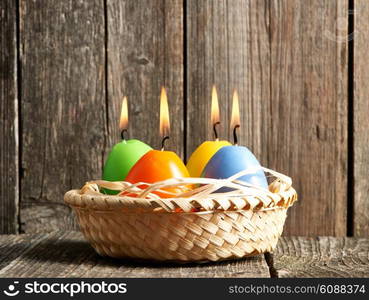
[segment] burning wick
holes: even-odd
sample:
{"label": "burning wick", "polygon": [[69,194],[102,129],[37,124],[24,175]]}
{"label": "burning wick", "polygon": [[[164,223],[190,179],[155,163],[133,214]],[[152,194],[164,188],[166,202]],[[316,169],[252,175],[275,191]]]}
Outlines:
{"label": "burning wick", "polygon": [[219,141],[217,130],[216,126],[221,124],[220,123],[219,121],[213,124],[213,129],[215,140],[215,141]]}
{"label": "burning wick", "polygon": [[122,101],[121,114],[120,118],[119,127],[121,131],[121,137],[123,141],[126,141],[125,134],[129,133],[128,132],[127,128],[128,126],[128,104],[127,97],[125,96]]}
{"label": "burning wick", "polygon": [[169,112],[167,96],[166,91],[164,87],[163,86],[161,90],[160,103],[160,135],[163,137],[161,145],[161,151],[164,151],[165,147],[165,141],[169,139],[170,125],[169,116]]}
{"label": "burning wick", "polygon": [[123,141],[126,141],[126,139],[125,135],[128,134],[128,130],[127,129],[123,129],[121,132],[121,137]]}
{"label": "burning wick", "polygon": [[165,149],[165,141],[168,140],[169,140],[169,136],[165,136],[162,140],[161,147],[161,151],[164,151]]}
{"label": "burning wick", "polygon": [[236,146],[238,145],[237,128],[240,128],[240,120],[239,105],[239,101],[238,94],[236,90],[234,90],[233,97],[232,109],[231,122],[231,129],[233,126],[233,133],[234,145]]}
{"label": "burning wick", "polygon": [[237,124],[234,128],[233,131],[233,135],[234,145],[237,146],[238,146],[238,142],[237,131],[237,129],[241,126]]}
{"label": "burning wick", "polygon": [[216,126],[220,124],[219,117],[219,108],[218,97],[215,85],[214,84],[212,88],[212,92],[211,111],[211,124],[213,124],[213,128],[215,139],[215,141],[219,141],[218,134],[216,127]]}

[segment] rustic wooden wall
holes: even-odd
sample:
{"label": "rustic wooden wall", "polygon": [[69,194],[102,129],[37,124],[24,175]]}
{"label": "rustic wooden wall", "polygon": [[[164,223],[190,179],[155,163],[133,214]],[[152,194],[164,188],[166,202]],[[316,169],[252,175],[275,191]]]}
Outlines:
{"label": "rustic wooden wall", "polygon": [[353,213],[354,217],[353,224],[353,233],[357,236],[369,236],[369,153],[369,132],[368,128],[369,112],[369,73],[367,69],[369,65],[369,53],[368,49],[369,41],[369,28],[368,24],[369,16],[369,2],[364,0],[355,1],[355,9],[351,13],[354,20],[353,37],[353,77],[353,97],[352,101],[353,111],[353,122],[351,130],[352,137],[353,161],[353,168],[351,175],[354,187],[351,191],[354,198]]}
{"label": "rustic wooden wall", "polygon": [[238,89],[241,101],[242,121],[240,143],[250,147],[263,164],[290,175],[300,196],[300,200],[291,211],[287,222],[286,233],[296,235],[306,234],[346,235],[347,169],[347,44],[334,40],[337,29],[336,19],[347,11],[347,3],[343,1],[223,1],[188,1],[187,29],[189,40],[187,45],[188,61],[188,118],[187,143],[189,154],[205,139],[211,138],[212,133],[208,122],[210,90],[213,81],[218,85],[222,112],[222,136],[230,139],[229,123],[232,91]]}
{"label": "rustic wooden wall", "polygon": [[[172,132],[169,147],[186,159],[203,140],[212,138],[209,116],[211,85],[217,84],[221,111],[221,138],[230,139],[229,123],[232,91],[237,88],[241,102],[241,123],[240,144],[248,146],[265,165],[290,175],[299,194],[299,202],[291,209],[285,231],[288,235],[369,235],[369,207],[367,178],[369,163],[368,134],[363,125],[369,114],[366,64],[369,59],[366,49],[369,33],[366,29],[369,9],[363,1],[341,0],[337,1],[269,0],[174,0],[142,0],[44,1],[8,0],[0,3],[1,68],[0,139],[1,200],[0,232],[31,232],[76,227],[72,211],[62,203],[63,193],[70,188],[78,187],[91,178],[98,178],[108,151],[119,138],[118,121],[122,96],[128,95],[130,112],[130,136],[141,139],[155,147],[159,146],[158,127],[160,86],[167,86],[172,124]],[[348,42],[350,31],[357,33],[353,42]],[[356,14],[349,16],[349,9],[354,9]]]}
{"label": "rustic wooden wall", "polygon": [[315,1],[273,1],[271,8],[271,80],[271,113],[272,125],[265,140],[268,144],[268,165],[273,168],[291,176],[300,195],[300,200],[291,212],[287,224],[286,233],[293,235],[298,235],[308,231],[310,235],[332,235],[341,236],[346,235],[347,193],[347,77],[348,60],[347,43],[338,40],[337,34],[347,37],[347,17],[343,31],[338,31],[336,20],[347,12],[347,1]]}
{"label": "rustic wooden wall", "polygon": [[143,0],[131,1],[109,0],[107,4],[107,58],[108,84],[107,82],[108,135],[107,152],[119,140],[120,135],[118,126],[122,99],[124,95],[128,96],[130,116],[129,131],[130,137],[139,139],[158,149],[161,144],[159,132],[159,107],[161,86],[165,86],[167,91],[171,122],[171,137],[167,144],[168,148],[182,156],[184,150],[182,133],[184,124],[183,119],[184,102],[183,93],[183,42],[184,38],[183,25],[183,0],[166,1],[158,0],[149,1]]}
{"label": "rustic wooden wall", "polygon": [[213,139],[213,131],[210,123],[211,91],[212,85],[216,84],[219,98],[220,110],[221,115],[220,138],[231,140],[230,119],[233,90],[237,89],[240,99],[241,119],[240,144],[246,145],[252,149],[257,157],[266,165],[268,152],[267,145],[262,139],[267,136],[270,126],[270,48],[269,3],[265,1],[246,1],[238,0],[230,2],[226,0],[220,1],[187,1],[187,113],[187,157],[205,140]]}
{"label": "rustic wooden wall", "polygon": [[22,121],[20,136],[22,143],[21,163],[22,171],[20,194],[20,223],[22,231],[30,232],[54,228],[66,228],[74,226],[70,209],[63,204],[62,197],[65,190],[86,181],[86,174],[95,177],[101,173],[105,143],[107,139],[106,116],[105,71],[105,47],[104,2],[100,0],[86,1],[20,1],[20,55],[21,81],[20,96],[21,102],[20,117]]}
{"label": "rustic wooden wall", "polygon": [[18,53],[17,46],[17,24],[16,19],[17,11],[16,2],[12,0],[0,1],[0,129],[0,212],[0,232],[5,233],[14,233],[18,231],[19,180],[19,151],[18,122],[19,118],[18,99],[18,78],[17,69],[18,71],[17,58]]}

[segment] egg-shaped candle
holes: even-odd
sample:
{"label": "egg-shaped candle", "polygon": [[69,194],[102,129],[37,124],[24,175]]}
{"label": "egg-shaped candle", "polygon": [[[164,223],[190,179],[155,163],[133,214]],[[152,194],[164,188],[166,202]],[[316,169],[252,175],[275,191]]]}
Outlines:
{"label": "egg-shaped candle", "polygon": [[[144,182],[147,183],[153,183],[172,178],[176,178],[189,177],[188,170],[180,158],[173,151],[164,151],[165,141],[169,138],[168,134],[170,125],[169,118],[169,112],[166,91],[162,87],[160,101],[160,133],[163,138],[161,150],[151,150],[139,159],[129,172],[125,180],[132,183]],[[162,190],[176,194],[183,192],[190,188],[189,186],[181,186],[183,187],[165,188]],[[166,193],[154,192],[163,198],[168,198],[173,196]],[[145,188],[145,184],[139,187]]]}
{"label": "egg-shaped candle", "polygon": [[242,146],[225,146],[220,149],[211,159],[206,166],[203,173],[203,177],[209,178],[224,179],[228,178],[244,170],[248,170],[251,172],[236,179],[252,185],[264,188],[268,188],[267,180],[259,162],[250,150]]}
{"label": "egg-shaped candle", "polygon": [[213,128],[215,139],[214,141],[206,141],[201,144],[192,154],[189,159],[187,164],[187,168],[191,177],[200,177],[204,169],[204,168],[213,156],[220,149],[225,146],[230,146],[231,144],[227,141],[219,141],[217,132],[216,127],[220,123],[218,98],[215,86],[213,86],[212,89],[211,115],[211,123]]}
{"label": "egg-shaped candle", "polygon": [[[181,159],[172,151],[158,150],[151,150],[141,157],[128,174],[125,180],[132,183],[144,182],[147,183],[153,183],[171,178],[189,177],[189,174]],[[166,191],[176,194],[186,191],[184,187],[174,187],[172,188],[165,188]],[[172,197],[170,194],[157,192],[155,193],[164,198]],[[147,186],[142,185],[141,188],[145,188]]]}
{"label": "egg-shaped candle", "polygon": [[[134,139],[126,140],[124,135],[128,124],[128,108],[127,99],[128,98],[124,97],[122,105],[121,115],[120,122],[120,129],[122,133],[122,141],[116,144],[112,149],[109,154],[103,169],[103,180],[112,181],[124,181],[127,175],[130,170],[142,156],[152,149],[151,147],[144,143],[138,140]],[[106,189],[103,191],[109,194],[116,194],[119,192]]]}
{"label": "egg-shaped candle", "polygon": [[[262,168],[259,162],[250,150],[242,146],[238,146],[237,135],[236,131],[240,126],[238,96],[236,90],[233,95],[232,115],[231,122],[231,128],[233,128],[234,144],[233,146],[224,146],[215,153],[204,169],[202,176],[208,178],[225,179],[245,170],[249,170],[249,173],[236,179],[251,185],[267,189],[268,185],[266,177]],[[225,192],[231,190],[227,188],[223,188],[217,191],[220,192]]]}

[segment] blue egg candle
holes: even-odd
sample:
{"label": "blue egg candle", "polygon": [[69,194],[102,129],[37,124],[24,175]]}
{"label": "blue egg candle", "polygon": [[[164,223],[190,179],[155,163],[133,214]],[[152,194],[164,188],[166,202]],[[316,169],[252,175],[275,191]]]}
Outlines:
{"label": "blue egg candle", "polygon": [[[225,146],[218,150],[209,161],[205,167],[202,176],[206,178],[225,179],[230,177],[244,170],[249,170],[251,172],[236,179],[252,185],[263,188],[268,189],[268,183],[263,170],[259,162],[254,155],[248,148],[238,145],[236,130],[240,127],[239,112],[239,106],[238,95],[236,91],[234,91],[233,98],[231,128],[233,128],[234,144],[233,146]],[[223,192],[230,191],[230,188],[222,188],[216,192]]]}
{"label": "blue egg candle", "polygon": [[236,179],[250,184],[263,188],[268,188],[268,184],[264,173],[259,162],[253,154],[248,148],[241,146],[224,146],[215,153],[206,166],[203,173],[203,177],[207,178],[226,179],[244,170],[250,170],[250,173]]}

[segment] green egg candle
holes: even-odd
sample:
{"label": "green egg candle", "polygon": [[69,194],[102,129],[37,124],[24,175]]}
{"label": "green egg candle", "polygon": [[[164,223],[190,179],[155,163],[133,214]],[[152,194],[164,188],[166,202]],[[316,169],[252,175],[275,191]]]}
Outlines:
{"label": "green egg candle", "polygon": [[[131,169],[141,157],[145,155],[149,151],[153,149],[146,144],[138,140],[134,139],[126,140],[124,135],[127,131],[128,119],[128,108],[127,99],[125,96],[123,100],[120,121],[120,128],[122,137],[122,141],[118,143],[114,146],[109,154],[107,159],[103,170],[103,174],[102,179],[108,181],[124,181],[127,175]],[[103,191],[108,194],[116,194],[119,192],[106,189]]]}

